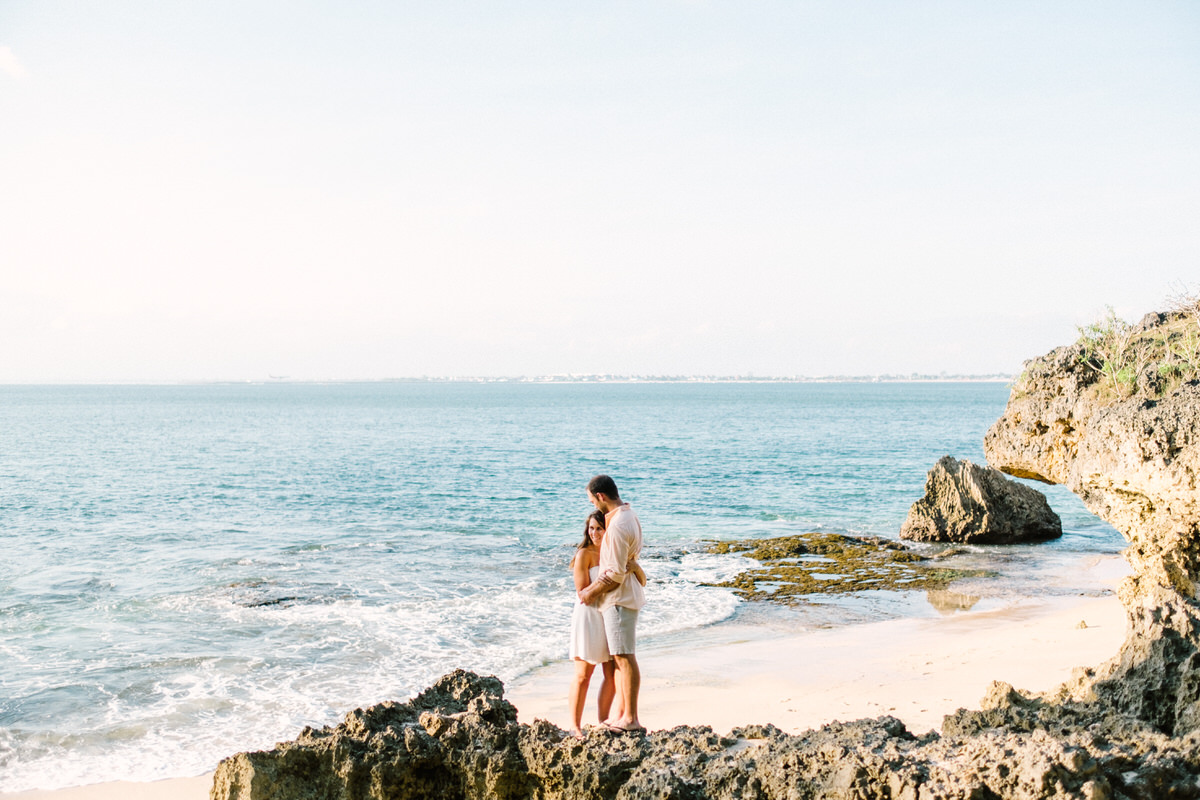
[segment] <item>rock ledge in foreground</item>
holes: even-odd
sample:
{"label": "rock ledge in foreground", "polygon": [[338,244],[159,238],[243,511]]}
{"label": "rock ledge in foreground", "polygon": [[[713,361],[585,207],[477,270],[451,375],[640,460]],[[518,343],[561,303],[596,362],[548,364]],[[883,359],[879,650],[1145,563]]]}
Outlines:
{"label": "rock ledge in foreground", "polygon": [[440,798],[459,800],[640,800],[744,800],[896,798],[900,800],[965,800],[969,798],[1190,798],[1200,796],[1200,734],[1174,740],[1129,717],[1079,703],[1055,705],[1020,694],[1007,685],[994,684],[982,711],[961,710],[946,719],[942,735],[913,736],[898,719],[889,717],[828,725],[793,737],[769,725],[745,726],[720,737],[707,727],[680,727],[647,735],[618,735],[595,730],[579,741],[544,720],[520,725],[499,680],[458,670],[407,703],[387,703],[351,712],[337,728],[305,729],[295,741],[279,744],[274,750],[239,754],[221,762],[215,773],[211,800],[398,800]]}

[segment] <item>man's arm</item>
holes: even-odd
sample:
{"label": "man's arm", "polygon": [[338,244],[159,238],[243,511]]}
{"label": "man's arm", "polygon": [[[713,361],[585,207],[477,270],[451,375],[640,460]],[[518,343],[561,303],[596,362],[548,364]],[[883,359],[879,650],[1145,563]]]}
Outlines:
{"label": "man's arm", "polygon": [[611,524],[601,545],[600,560],[600,573],[598,579],[578,594],[582,603],[594,605],[602,596],[619,588],[626,576],[624,569],[628,558],[629,541],[618,524]]}
{"label": "man's arm", "polygon": [[578,594],[580,601],[587,605],[595,605],[603,595],[615,590],[621,585],[609,577],[605,576],[599,578],[581,591]]}

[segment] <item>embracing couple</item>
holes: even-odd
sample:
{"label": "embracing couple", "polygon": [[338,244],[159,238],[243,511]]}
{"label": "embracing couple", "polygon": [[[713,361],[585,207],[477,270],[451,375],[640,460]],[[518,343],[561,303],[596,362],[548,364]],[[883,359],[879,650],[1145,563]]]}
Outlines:
{"label": "embracing couple", "polygon": [[588,688],[596,663],[602,665],[603,677],[598,698],[599,718],[604,728],[619,732],[645,732],[638,719],[638,698],[641,676],[635,653],[636,628],[639,611],[644,605],[645,573],[636,560],[643,546],[640,521],[629,505],[621,500],[615,482],[608,475],[597,475],[587,485],[587,497],[597,510],[587,518],[584,536],[572,561],[572,570],[578,600],[572,616],[570,654],[577,667],[569,698],[574,734],[581,737],[581,716]]}

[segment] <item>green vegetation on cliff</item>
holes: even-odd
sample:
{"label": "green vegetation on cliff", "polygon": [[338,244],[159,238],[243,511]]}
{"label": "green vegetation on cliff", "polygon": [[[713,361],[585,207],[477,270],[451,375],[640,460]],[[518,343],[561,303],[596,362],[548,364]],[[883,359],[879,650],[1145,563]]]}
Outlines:
{"label": "green vegetation on cliff", "polygon": [[1136,326],[1117,317],[1111,306],[1103,319],[1079,328],[1080,362],[1096,374],[1098,391],[1102,397],[1124,398],[1140,393],[1150,397],[1160,397],[1182,383],[1200,378],[1200,294],[1182,294],[1172,300],[1170,310],[1162,314],[1152,314]]}

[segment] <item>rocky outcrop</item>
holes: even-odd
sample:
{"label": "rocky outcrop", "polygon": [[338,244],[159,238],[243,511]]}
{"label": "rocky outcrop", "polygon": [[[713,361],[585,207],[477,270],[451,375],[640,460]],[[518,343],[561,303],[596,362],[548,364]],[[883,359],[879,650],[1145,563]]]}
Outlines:
{"label": "rocky outcrop", "polygon": [[[1026,363],[1024,373],[1014,385],[1006,411],[987,433],[984,443],[988,464],[1010,474],[1068,486],[1089,509],[1121,531],[1131,544],[1125,552],[1134,572],[1118,589],[1130,621],[1128,638],[1119,655],[1073,688],[1074,696],[1099,700],[1143,719],[1164,733],[1180,734],[1200,729],[1200,607],[1196,598],[1200,559],[1200,382],[1190,381],[1168,388],[1151,358],[1124,384],[1105,385],[1105,373],[1089,358],[1086,342],[1064,347]],[[1177,316],[1153,314],[1130,332],[1129,338],[1146,346],[1169,341],[1186,321]]]}
{"label": "rocky outcrop", "polygon": [[1118,713],[1097,714],[1089,705],[1045,703],[996,683],[981,711],[961,711],[946,719],[942,735],[913,736],[893,717],[833,724],[793,737],[771,726],[747,726],[720,737],[707,727],[681,727],[644,736],[593,731],[580,741],[544,721],[520,725],[499,681],[460,671],[448,675],[409,703],[388,703],[351,713],[337,728],[306,729],[296,741],[279,744],[273,751],[240,754],[221,762],[214,777],[211,800],[398,800],[436,798],[492,800],[591,800],[605,798],[780,800],[787,798],[954,800],[973,798],[1187,798],[1200,796],[1199,734],[1174,740]]}
{"label": "rocky outcrop", "polygon": [[946,455],[939,460],[927,475],[924,496],[913,504],[900,531],[900,538],[928,542],[949,542],[967,544],[1009,544],[1053,539],[1062,536],[1061,520],[1049,505],[1044,495],[1033,488],[1009,479],[996,470]]}

